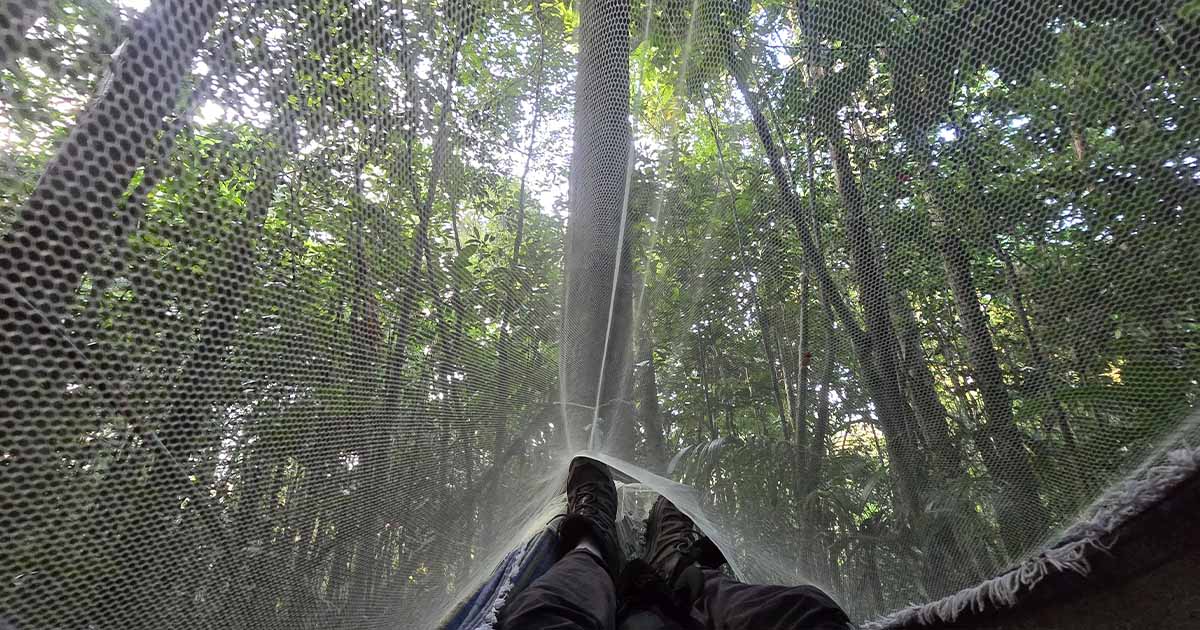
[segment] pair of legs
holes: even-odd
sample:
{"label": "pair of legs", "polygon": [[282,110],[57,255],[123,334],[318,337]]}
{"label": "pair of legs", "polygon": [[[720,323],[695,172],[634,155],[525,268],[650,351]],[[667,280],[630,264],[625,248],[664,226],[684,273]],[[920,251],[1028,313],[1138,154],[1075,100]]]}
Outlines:
{"label": "pair of legs", "polygon": [[742,584],[717,570],[721,559],[703,561],[688,553],[699,534],[690,520],[664,498],[658,500],[647,524],[647,547],[644,563],[655,572],[667,590],[688,591],[681,608],[677,599],[671,615],[669,606],[648,605],[620,611],[614,578],[622,561],[615,538],[616,493],[607,469],[588,460],[577,460],[568,479],[568,517],[562,530],[561,558],[543,575],[509,602],[500,615],[501,630],[644,630],[764,630],[781,629],[841,630],[850,627],[848,617],[827,594],[812,586],[792,587]]}
{"label": "pair of legs", "polygon": [[[618,628],[616,618],[618,607],[613,583],[602,562],[586,550],[577,549],[568,553],[547,572],[514,599],[502,613],[500,627],[504,629],[555,630],[642,630],[679,628],[678,623],[652,610],[634,613]],[[832,599],[815,587],[805,586],[791,587],[743,584],[725,576],[715,569],[705,569],[704,589],[692,613],[696,624],[709,630],[759,630],[786,629],[843,630],[849,626],[848,618]]]}

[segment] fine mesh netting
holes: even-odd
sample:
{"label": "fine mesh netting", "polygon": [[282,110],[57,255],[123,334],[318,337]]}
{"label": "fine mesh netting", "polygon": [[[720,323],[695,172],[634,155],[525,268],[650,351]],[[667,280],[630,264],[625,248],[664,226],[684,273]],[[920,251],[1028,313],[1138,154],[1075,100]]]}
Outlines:
{"label": "fine mesh netting", "polygon": [[727,0],[13,0],[0,6],[0,525],[0,624],[21,628],[421,628],[435,626],[556,513],[570,456],[587,449],[641,486],[673,498],[716,540],[742,580],[822,586],[860,622],[970,587],[1039,552],[1118,479],[1199,435],[1189,415],[1200,388],[1200,108],[1200,4],[1194,1]]}

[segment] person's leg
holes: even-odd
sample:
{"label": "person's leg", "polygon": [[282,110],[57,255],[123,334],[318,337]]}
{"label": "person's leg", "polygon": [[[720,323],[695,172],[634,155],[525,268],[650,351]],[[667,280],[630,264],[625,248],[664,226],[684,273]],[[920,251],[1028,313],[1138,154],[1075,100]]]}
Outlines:
{"label": "person's leg", "polygon": [[514,630],[571,629],[588,630],[614,630],[617,609],[614,577],[620,573],[624,562],[618,542],[615,523],[618,496],[608,466],[582,456],[571,463],[566,484],[567,513],[559,527],[558,561],[542,576],[508,602],[500,612],[499,628]]}
{"label": "person's leg", "polygon": [[819,589],[811,586],[792,587],[745,584],[724,576],[718,569],[725,561],[717,547],[703,537],[689,518],[664,497],[660,497],[653,507],[647,523],[647,544],[643,557],[664,582],[677,608],[690,608],[691,619],[708,630],[761,630],[781,629],[843,630],[850,626],[848,617],[835,602]]}
{"label": "person's leg", "polygon": [[501,612],[499,627],[503,630],[544,630],[554,629],[611,630],[615,627],[616,601],[613,582],[602,562],[587,550],[577,547],[554,564],[548,572],[539,578],[507,604]]}
{"label": "person's leg", "polygon": [[703,594],[695,604],[707,630],[844,630],[851,627],[848,616],[831,598],[818,588],[811,586],[786,586],[744,584],[726,576],[716,569],[703,569],[704,585]]}
{"label": "person's leg", "polygon": [[692,630],[692,628],[681,625],[679,621],[655,608],[633,611],[620,620],[619,630]]}
{"label": "person's leg", "polygon": [[667,585],[652,567],[639,559],[627,564],[617,583],[617,598],[621,605],[617,616],[618,630],[700,630],[691,617],[691,601],[683,602],[667,589]]}

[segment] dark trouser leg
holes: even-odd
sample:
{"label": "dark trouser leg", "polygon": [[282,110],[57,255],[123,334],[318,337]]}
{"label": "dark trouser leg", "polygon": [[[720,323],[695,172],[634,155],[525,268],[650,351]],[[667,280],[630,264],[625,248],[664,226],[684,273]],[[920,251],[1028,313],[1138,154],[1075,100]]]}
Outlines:
{"label": "dark trouser leg", "polygon": [[786,587],[782,586],[744,584],[727,577],[715,570],[704,570],[704,593],[696,605],[702,615],[707,630],[843,630],[850,627],[847,615],[834,601],[818,588],[811,586]]}
{"label": "dark trouser leg", "polygon": [[501,611],[499,627],[503,630],[613,630],[615,626],[616,605],[615,588],[612,579],[598,559],[583,549],[577,548],[561,558],[544,574],[507,604]]}

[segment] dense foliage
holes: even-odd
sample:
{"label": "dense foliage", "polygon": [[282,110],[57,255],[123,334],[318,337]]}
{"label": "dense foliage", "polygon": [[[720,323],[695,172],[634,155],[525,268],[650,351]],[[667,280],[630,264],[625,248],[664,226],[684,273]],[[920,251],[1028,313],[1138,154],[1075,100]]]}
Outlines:
{"label": "dense foliage", "polygon": [[[376,0],[219,0],[13,2],[0,17],[0,229],[3,233],[0,468],[3,587],[0,605],[19,627],[360,626],[431,614],[430,603],[453,599],[484,567],[523,481],[595,423],[614,453],[700,488],[752,555],[759,541],[790,541],[786,565],[834,590],[859,619],[945,593],[991,575],[1036,547],[1181,424],[1200,391],[1200,106],[1200,3],[946,0],[630,1],[450,0],[422,4]],[[96,139],[129,132],[118,117],[96,116],[148,41],[186,58],[160,109],[151,135],[112,145],[127,169],[74,172],[69,187],[43,174]],[[601,211],[623,211],[619,273],[579,258]],[[630,158],[602,164],[594,133],[602,124],[628,125]],[[606,121],[579,114],[616,85],[630,115]],[[612,316],[579,329],[564,296],[609,305]],[[605,411],[574,418],[564,404],[587,394]],[[195,47],[165,26],[188,20],[201,26]],[[88,214],[54,211],[58,197],[87,201]],[[596,37],[599,12],[623,18],[613,27]],[[38,235],[63,233],[75,246],[39,243]]]}

